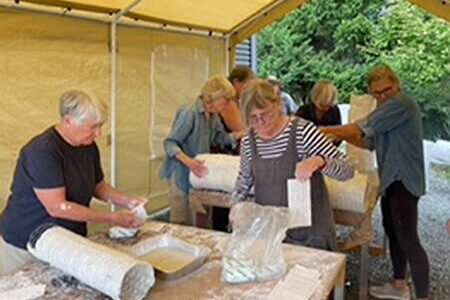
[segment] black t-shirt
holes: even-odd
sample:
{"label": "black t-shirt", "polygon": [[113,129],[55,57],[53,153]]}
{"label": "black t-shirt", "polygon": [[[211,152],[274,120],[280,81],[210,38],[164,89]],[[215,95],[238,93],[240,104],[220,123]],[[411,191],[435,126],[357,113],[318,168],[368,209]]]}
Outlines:
{"label": "black t-shirt", "polygon": [[[341,117],[339,109],[337,105],[333,106],[328,110],[320,121],[317,118],[315,110],[316,110],[314,103],[310,103],[302,106],[298,109],[295,115],[307,120],[311,121],[317,126],[332,126],[341,125]],[[341,140],[333,143],[336,146],[340,146]]]}
{"label": "black t-shirt", "polygon": [[328,110],[320,121],[318,120],[315,112],[315,108],[314,104],[310,103],[302,106],[297,110],[296,115],[304,119],[312,121],[316,126],[328,126],[341,125],[341,118],[339,109],[337,105],[333,106]]}
{"label": "black t-shirt", "polygon": [[66,200],[88,207],[97,184],[103,180],[103,173],[101,168],[99,150],[95,143],[88,146],[73,147],[64,140],[53,126],[33,139],[22,148],[17,164],[11,189],[11,194],[1,222],[1,230],[4,240],[11,245],[25,249],[31,232],[42,224],[49,223],[55,223],[67,229],[84,236],[87,234],[86,222],[80,222],[53,218],[48,213],[37,197],[33,189],[48,189],[66,187]]}

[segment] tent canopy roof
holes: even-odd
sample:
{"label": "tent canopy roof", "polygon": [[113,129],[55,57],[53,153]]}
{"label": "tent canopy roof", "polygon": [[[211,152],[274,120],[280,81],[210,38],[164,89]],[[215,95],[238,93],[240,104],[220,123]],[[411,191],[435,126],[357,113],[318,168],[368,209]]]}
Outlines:
{"label": "tent canopy roof", "polygon": [[92,12],[116,14],[126,9],[133,4],[139,2],[135,7],[125,14],[125,16],[158,23],[189,27],[195,29],[201,29],[224,33],[229,33],[245,21],[250,19],[262,11],[279,2],[284,2],[279,0],[210,0],[144,0],[140,1],[134,0],[74,0],[70,1],[58,0],[23,0],[23,2],[68,8]]}
{"label": "tent canopy roof", "polygon": [[[231,46],[242,41],[271,23],[282,18],[287,13],[309,1],[307,0],[190,0],[74,0],[69,1],[61,0],[22,0],[18,3],[13,0],[0,0],[0,2],[10,2],[17,7],[21,3],[49,7],[57,7],[67,9],[113,16],[120,14],[130,18],[158,24],[164,27],[168,25],[182,27],[190,31],[192,29],[232,35]],[[450,21],[450,1],[434,0],[407,0],[445,20]]]}

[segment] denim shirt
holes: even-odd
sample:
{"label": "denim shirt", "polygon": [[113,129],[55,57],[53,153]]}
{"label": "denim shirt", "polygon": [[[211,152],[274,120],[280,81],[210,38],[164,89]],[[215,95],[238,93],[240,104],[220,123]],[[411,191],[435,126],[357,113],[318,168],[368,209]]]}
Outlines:
{"label": "denim shirt", "polygon": [[182,107],[178,110],[170,133],[164,141],[164,147],[166,154],[165,160],[160,172],[161,179],[168,179],[175,175],[175,181],[178,188],[187,193],[191,187],[189,180],[189,169],[175,157],[182,151],[188,156],[192,158],[199,154],[210,152],[211,143],[215,142],[221,145],[230,145],[235,146],[236,141],[232,133],[226,133],[220,118],[215,114],[211,115],[207,121],[205,108],[201,99],[197,98],[196,102],[191,105]]}
{"label": "denim shirt", "polygon": [[420,110],[416,102],[403,92],[400,92],[383,104],[379,105],[372,113],[365,118],[355,122],[365,134],[365,140],[366,144],[370,150],[376,149],[377,160],[381,184],[380,189],[383,196],[388,187],[396,180],[400,180],[408,191],[415,196],[419,197],[425,193],[425,182],[424,167],[422,123]]}

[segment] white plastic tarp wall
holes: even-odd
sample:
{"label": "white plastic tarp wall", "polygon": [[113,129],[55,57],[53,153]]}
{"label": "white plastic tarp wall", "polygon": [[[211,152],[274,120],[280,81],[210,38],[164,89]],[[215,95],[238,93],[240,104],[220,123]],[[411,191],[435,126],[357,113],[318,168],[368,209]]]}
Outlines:
{"label": "white plastic tarp wall", "polygon": [[[0,9],[0,164],[2,168],[0,175],[0,210],[4,207],[9,191],[15,165],[20,148],[33,137],[58,122],[58,99],[63,91],[74,88],[86,90],[109,104],[111,79],[109,24],[35,13]],[[225,74],[225,43],[223,39],[168,33],[125,26],[117,26],[117,174],[117,188],[130,194],[147,195],[155,199],[159,194],[163,200],[167,186],[157,178],[161,162],[161,141],[170,128],[177,106],[183,103],[192,103],[204,82],[211,74]],[[108,181],[110,174],[110,122],[103,127],[103,134],[98,143],[101,151],[102,165]],[[154,137],[150,151],[150,135]]]}
{"label": "white plastic tarp wall", "polygon": [[[208,78],[209,70],[209,60],[206,51],[197,49],[178,47],[172,47],[170,48],[165,45],[156,46],[152,54],[152,71],[151,77],[153,89],[152,94],[152,112],[153,118],[150,134],[150,150],[153,159],[158,159],[166,155],[162,146],[164,140],[169,133],[171,128],[166,125],[171,124],[178,108],[183,104],[192,103],[199,94],[200,90],[193,90],[192,87],[200,87],[205,83]],[[184,66],[179,64],[178,58],[183,58],[186,63]],[[182,84],[173,84],[175,83],[184,83]]]}

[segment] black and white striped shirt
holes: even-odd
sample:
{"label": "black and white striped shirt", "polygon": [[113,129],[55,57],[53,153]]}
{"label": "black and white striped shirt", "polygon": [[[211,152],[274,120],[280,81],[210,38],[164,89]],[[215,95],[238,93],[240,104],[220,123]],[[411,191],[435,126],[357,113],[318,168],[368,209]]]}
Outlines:
{"label": "black and white striped shirt", "polygon": [[[353,168],[344,154],[337,149],[323,134],[319,132],[316,126],[310,122],[300,118],[298,122],[296,133],[296,148],[299,162],[311,157],[320,155],[325,158],[326,164],[322,170],[322,173],[334,179],[341,180],[347,180],[353,177]],[[252,155],[250,140],[248,135],[241,140],[240,159],[240,168],[233,196],[234,200],[241,201],[245,200],[254,182],[254,176],[251,165]],[[287,149],[293,119],[292,117],[287,127],[276,137],[271,140],[264,140],[260,138],[258,134],[255,134],[257,152],[262,159],[266,159],[280,157]]]}

